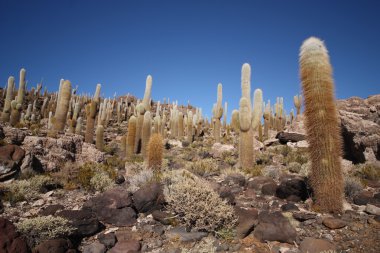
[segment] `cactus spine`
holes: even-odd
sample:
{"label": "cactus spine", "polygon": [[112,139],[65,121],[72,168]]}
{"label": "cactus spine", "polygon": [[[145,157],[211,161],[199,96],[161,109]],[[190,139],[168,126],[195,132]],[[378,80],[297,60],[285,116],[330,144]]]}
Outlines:
{"label": "cactus spine", "polygon": [[324,212],[341,212],[343,207],[343,177],[340,158],[342,149],[339,120],[334,96],[334,85],[332,75],[332,68],[329,59],[328,53],[323,42],[316,38],[312,37],[303,42],[300,51],[300,73],[305,106],[305,122],[309,145],[309,150],[311,161],[311,173],[310,177],[315,199],[315,209]]}
{"label": "cactus spine", "polygon": [[11,103],[13,98],[14,82],[14,77],[12,76],[11,75],[8,79],[8,83],[7,87],[6,96],[4,104],[4,106],[2,114],[2,121],[5,122],[9,122],[10,118],[11,107]]}
{"label": "cactus spine", "polygon": [[65,80],[62,85],[60,92],[59,99],[56,110],[55,116],[55,120],[54,129],[57,131],[63,131],[65,126],[67,117],[67,113],[69,108],[71,96],[71,83],[69,80]]}

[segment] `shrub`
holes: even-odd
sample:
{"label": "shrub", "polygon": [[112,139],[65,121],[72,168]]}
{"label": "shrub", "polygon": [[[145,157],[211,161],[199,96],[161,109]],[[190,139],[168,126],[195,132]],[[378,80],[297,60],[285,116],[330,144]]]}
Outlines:
{"label": "shrub", "polygon": [[177,171],[173,171],[169,181],[164,190],[165,198],[168,203],[168,209],[177,214],[180,222],[184,225],[199,230],[214,232],[223,228],[228,229],[232,228],[236,222],[236,218],[232,207],[227,204],[225,200],[222,200],[206,181],[185,170],[179,170]]}
{"label": "shrub", "polygon": [[[117,174],[115,170],[112,166],[105,164],[100,164],[92,162],[88,162],[79,167],[79,170],[77,178],[78,183],[84,188],[90,190],[99,190],[92,187],[95,186],[100,186],[93,181],[97,179],[102,179],[103,181],[99,184],[101,185],[104,183],[111,181],[112,181],[113,183],[116,178]],[[105,178],[107,175],[108,179]],[[90,181],[92,180],[93,182]]]}
{"label": "shrub", "polygon": [[273,178],[274,179],[278,179],[280,175],[281,171],[277,166],[267,166],[262,170],[263,172],[262,174],[267,177]]}
{"label": "shrub", "polygon": [[43,175],[38,175],[26,180],[17,180],[6,186],[8,192],[7,192],[4,199],[13,203],[26,200],[31,200],[37,198],[39,194],[47,184],[52,182],[52,179],[50,177]]}
{"label": "shrub", "polygon": [[363,188],[362,184],[358,178],[352,177],[346,177],[344,183],[344,189],[346,197],[351,199],[360,193],[363,189]]}
{"label": "shrub", "polygon": [[243,172],[248,175],[252,177],[261,176],[262,174],[263,165],[254,165],[253,168],[247,169],[243,169]]}
{"label": "shrub", "polygon": [[380,168],[372,164],[368,164],[368,163],[361,166],[360,174],[362,178],[370,180],[379,180],[380,178]]}
{"label": "shrub", "polygon": [[74,232],[75,228],[71,226],[68,220],[61,217],[54,217],[50,215],[48,216],[42,216],[24,220],[16,224],[18,231],[27,236],[30,246],[32,247],[42,241],[50,239],[54,239],[62,237],[66,237],[70,235]]}
{"label": "shrub", "polygon": [[95,175],[91,178],[90,183],[91,188],[96,191],[100,191],[102,192],[112,187],[114,183],[114,179],[113,181],[105,172],[98,172],[100,173],[95,173]]}
{"label": "shrub", "polygon": [[308,162],[308,158],[307,153],[303,150],[299,149],[293,150],[290,148],[290,152],[285,156],[284,155],[284,160],[286,164],[289,164],[293,162],[296,162],[302,165]]}
{"label": "shrub", "polygon": [[208,159],[204,159],[193,162],[191,162],[187,165],[187,169],[192,172],[198,175],[202,176],[207,173],[213,173],[218,171],[218,166],[216,162],[216,161],[211,158],[206,158]]}
{"label": "shrub", "polygon": [[153,177],[153,171],[149,169],[144,169],[139,172],[131,177],[129,180],[130,185],[129,186],[128,190],[132,192],[134,192],[140,189],[140,187],[154,180]]}
{"label": "shrub", "polygon": [[296,162],[290,162],[287,167],[290,172],[294,173],[298,173],[300,172],[302,167],[300,163]]}

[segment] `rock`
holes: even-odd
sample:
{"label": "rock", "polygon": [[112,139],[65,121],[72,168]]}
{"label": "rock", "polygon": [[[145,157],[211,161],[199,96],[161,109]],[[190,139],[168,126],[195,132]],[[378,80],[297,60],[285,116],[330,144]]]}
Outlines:
{"label": "rock", "polygon": [[174,215],[168,212],[158,210],[154,210],[152,213],[153,219],[160,222],[161,224],[166,225],[172,225],[177,223],[175,217],[174,219]]}
{"label": "rock", "polygon": [[314,213],[297,212],[295,212],[292,214],[295,219],[302,222],[308,220],[314,219],[318,216]]}
{"label": "rock", "polygon": [[288,211],[299,211],[299,208],[293,203],[287,203],[281,206],[281,210],[285,212]]}
{"label": "rock", "polygon": [[39,199],[37,200],[34,202],[33,202],[32,206],[35,207],[39,207],[43,205],[44,205],[45,201],[43,199]]}
{"label": "rock", "polygon": [[9,179],[13,177],[19,172],[20,168],[21,162],[25,155],[25,151],[23,149],[16,145],[10,144],[3,146],[0,147],[0,181],[3,181]]}
{"label": "rock", "polygon": [[241,186],[245,186],[246,182],[246,180],[244,176],[242,174],[238,173],[233,173],[226,176],[223,182],[224,183],[228,185],[236,184],[237,185]]}
{"label": "rock", "polygon": [[340,219],[331,217],[326,217],[328,218],[324,218],[322,222],[325,226],[331,229],[339,229],[344,227],[348,224],[346,222]]}
{"label": "rock", "polygon": [[269,183],[273,183],[276,184],[276,182],[271,178],[263,176],[257,176],[259,177],[255,177],[249,181],[248,180],[247,187],[248,188],[256,190],[261,190],[261,187],[265,184]]}
{"label": "rock", "polygon": [[0,140],[3,140],[5,137],[5,135],[3,127],[0,125]]}
{"label": "rock", "polygon": [[376,205],[368,204],[367,203],[365,210],[367,213],[375,215],[380,215],[380,207],[374,206]]}
{"label": "rock", "polygon": [[330,251],[330,250],[335,252],[335,246],[330,242],[326,240],[322,239],[318,239],[307,237],[301,242],[300,247],[301,253],[315,253],[326,252]]}
{"label": "rock", "polygon": [[276,136],[277,140],[278,138],[281,144],[285,144],[288,142],[297,142],[302,141],[306,139],[306,135],[302,133],[286,131],[287,132],[282,131],[284,132],[279,132]]}
{"label": "rock", "polygon": [[308,144],[307,140],[301,140],[303,141],[293,142],[287,142],[286,145],[292,148],[301,148],[305,149],[309,147],[309,142]]}
{"label": "rock", "polygon": [[158,183],[149,183],[151,184],[146,184],[133,194],[133,197],[134,205],[137,211],[141,213],[150,212],[152,211],[161,209],[162,206],[164,202],[163,189],[162,185]]}
{"label": "rock", "polygon": [[20,145],[22,144],[26,136],[26,132],[25,129],[22,129],[10,127],[4,127],[5,141],[11,144]]}
{"label": "rock", "polygon": [[233,193],[232,192],[231,188],[227,186],[223,186],[218,189],[219,196],[223,199],[227,201],[227,203],[231,204],[231,205],[235,204],[235,197]]}
{"label": "rock", "polygon": [[106,246],[98,242],[94,242],[90,244],[83,247],[83,253],[102,253],[106,252]]}
{"label": "rock", "polygon": [[255,225],[257,225],[258,221],[258,212],[257,210],[253,208],[247,209],[237,207],[236,209],[235,207],[235,212],[238,217],[237,225],[236,230],[236,234],[239,239],[242,239],[249,235],[253,230]]}
{"label": "rock", "polygon": [[187,232],[185,228],[183,227],[175,227],[166,231],[166,236],[170,239],[178,239],[178,237],[181,242],[189,242],[200,241],[202,238],[207,236],[208,234],[205,232]]}
{"label": "rock", "polygon": [[354,204],[359,205],[366,205],[370,202],[373,197],[373,193],[372,193],[368,191],[363,191],[361,192],[353,198],[353,200]]}
{"label": "rock", "polygon": [[272,182],[268,183],[267,183],[263,185],[261,189],[261,193],[265,195],[269,195],[272,196],[276,194],[277,186],[277,184]]}
{"label": "rock", "polygon": [[279,140],[275,138],[266,140],[263,142],[264,146],[272,146],[280,144]]}
{"label": "rock", "polygon": [[166,143],[169,148],[166,149],[170,149],[175,147],[180,148],[181,148],[187,144],[185,144],[183,145],[181,141],[172,139],[171,139],[166,142]]}
{"label": "rock", "polygon": [[[68,253],[68,250],[73,249],[73,245],[72,244],[69,240],[63,239],[50,239],[52,240],[47,240],[42,242],[37,246],[33,249],[33,253],[53,253],[51,252],[58,253]],[[70,251],[73,252],[77,252],[75,251]]]}
{"label": "rock", "polygon": [[136,222],[136,213],[132,207],[132,200],[131,196],[129,192],[122,188],[116,187],[105,192],[89,200],[84,204],[84,208],[90,208],[96,215],[100,221],[117,226],[133,226]]}
{"label": "rock", "polygon": [[74,236],[81,238],[90,236],[95,234],[99,231],[101,230],[101,225],[100,223],[93,213],[88,209],[84,209],[82,210],[64,210],[57,213],[57,215],[65,218],[71,222],[71,223],[76,229],[74,233]]}
{"label": "rock", "polygon": [[276,212],[270,213],[267,211],[262,211],[259,215],[258,220],[259,218],[259,224],[255,227],[254,232],[254,236],[262,242],[269,241],[275,241],[291,243],[291,244],[295,241],[297,234],[295,229],[293,228],[288,219],[283,216],[281,212]]}
{"label": "rock", "polygon": [[211,148],[211,154],[213,157],[214,158],[223,158],[223,156],[227,153],[233,153],[234,151],[234,147],[233,145],[229,145],[218,143],[214,143],[212,147]]}
{"label": "rock", "polygon": [[9,253],[13,252],[22,253],[26,252],[25,253],[29,252],[29,250],[26,242],[24,238],[16,231],[16,227],[8,220],[4,218],[0,217],[0,252]]}
{"label": "rock", "polygon": [[[289,197],[294,196],[298,197],[299,198],[303,201],[307,199],[309,195],[307,189],[306,183],[303,180],[295,178],[290,178],[292,179],[288,179],[281,182],[276,191],[276,196],[282,199],[289,199]],[[293,200],[295,200],[294,197]]]}
{"label": "rock", "polygon": [[111,233],[105,234],[106,233],[102,233],[98,235],[98,238],[99,242],[103,244],[106,248],[110,248],[114,246],[116,243],[116,238],[115,233]]}
{"label": "rock", "polygon": [[127,240],[125,241],[121,241],[117,242],[115,246],[108,251],[108,253],[132,253],[139,252],[141,248],[141,243],[135,240]]}
{"label": "rock", "polygon": [[20,167],[21,171],[21,174],[29,175],[39,173],[43,173],[44,171],[43,166],[39,159],[32,153],[28,153],[23,160],[23,161]]}
{"label": "rock", "polygon": [[55,205],[50,205],[45,207],[44,209],[40,210],[38,214],[42,216],[54,215],[58,210],[60,210],[64,209],[64,206],[59,204]]}

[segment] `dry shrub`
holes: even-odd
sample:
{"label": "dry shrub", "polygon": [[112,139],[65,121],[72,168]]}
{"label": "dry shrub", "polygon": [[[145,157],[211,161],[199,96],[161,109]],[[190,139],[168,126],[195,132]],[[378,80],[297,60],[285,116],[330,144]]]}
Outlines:
{"label": "dry shrub", "polygon": [[208,159],[203,159],[193,162],[188,163],[187,168],[190,171],[198,175],[202,176],[206,174],[207,173],[213,173],[218,172],[218,166],[216,162],[216,161],[211,158],[206,158]]}

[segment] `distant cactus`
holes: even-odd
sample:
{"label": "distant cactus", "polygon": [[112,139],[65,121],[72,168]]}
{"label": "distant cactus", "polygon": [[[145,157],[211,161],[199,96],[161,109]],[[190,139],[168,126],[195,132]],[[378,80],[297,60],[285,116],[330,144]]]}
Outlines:
{"label": "distant cactus", "polygon": [[187,141],[191,143],[192,141],[193,143],[193,129],[192,125],[193,117],[192,111],[190,111],[188,112],[187,121]]}
{"label": "distant cactus", "polygon": [[104,151],[104,129],[103,125],[98,125],[96,131],[96,148],[100,151]]}
{"label": "distant cactus", "polygon": [[57,105],[55,116],[54,115],[55,119],[54,130],[57,131],[63,131],[66,123],[67,115],[67,114],[69,107],[71,96],[71,82],[67,80],[65,80],[62,85],[59,97],[60,97],[59,101]]}
{"label": "distant cactus", "polygon": [[142,133],[141,152],[144,158],[145,157],[147,156],[147,148],[151,134],[151,116],[150,111],[146,111],[148,112],[145,112],[143,122]]}
{"label": "distant cactus", "polygon": [[82,117],[79,117],[77,120],[77,121],[75,129],[75,134],[80,135],[82,134],[82,123],[83,125],[82,121]]}
{"label": "distant cactus", "polygon": [[93,143],[94,128],[95,124],[95,120],[97,112],[97,102],[94,100],[92,101],[86,105],[86,127],[85,138],[85,142],[89,143]]}
{"label": "distant cactus", "polygon": [[300,51],[300,57],[299,61],[305,108],[305,122],[307,133],[307,139],[309,143],[309,150],[311,161],[311,173],[310,177],[315,199],[315,209],[322,212],[341,212],[343,208],[343,198],[344,194],[343,179],[343,175],[341,165],[342,142],[337,110],[334,95],[334,85],[332,75],[332,69],[327,50],[323,42],[316,38],[312,37],[303,42]]}
{"label": "distant cactus", "polygon": [[297,119],[300,114],[302,101],[302,97],[301,95],[297,95],[295,96],[294,97],[294,106],[295,106],[297,111],[296,112],[296,117]]}
{"label": "distant cactus", "polygon": [[163,140],[161,134],[156,134],[152,135],[149,142],[147,151],[148,155],[148,168],[152,169],[156,172],[159,172],[161,168],[162,164],[163,152]]}
{"label": "distant cactus", "polygon": [[134,149],[135,149],[134,151],[136,154],[140,152],[141,152],[142,140],[142,130],[143,126],[145,109],[142,103],[141,103],[136,106],[137,116],[136,129],[136,133]]}
{"label": "distant cactus", "polygon": [[238,132],[240,131],[239,116],[239,112],[238,110],[234,110],[232,111],[231,122],[231,127],[235,130],[233,131]]}
{"label": "distant cactus", "polygon": [[2,119],[2,122],[9,122],[10,118],[11,108],[11,103],[13,98],[14,82],[14,77],[12,76],[11,75],[8,79],[8,83],[7,88],[5,101],[1,119]]}
{"label": "distant cactus", "polygon": [[101,84],[97,84],[95,93],[93,99],[95,102],[99,104],[100,102],[100,96]]}
{"label": "distant cactus", "polygon": [[11,114],[10,123],[13,127],[14,126],[18,123],[19,123],[22,109],[23,102],[25,94],[25,73],[26,73],[25,69],[21,68],[20,72],[19,89],[17,95],[17,99],[11,102]]}
{"label": "distant cactus", "polygon": [[214,124],[214,136],[215,142],[220,142],[221,132],[221,122],[220,120],[223,115],[222,98],[222,85],[223,84],[219,83],[217,89],[217,102],[218,103],[214,104],[213,113],[213,118],[215,119]]}
{"label": "distant cactus", "polygon": [[270,102],[269,100],[265,106],[263,115],[264,121],[264,139],[268,139],[269,137],[270,120],[271,114],[271,109]]}
{"label": "distant cactus", "polygon": [[129,120],[128,123],[128,127],[126,145],[126,153],[127,157],[131,157],[134,153],[135,148],[136,129],[136,125],[137,121],[135,116],[132,115]]}
{"label": "distant cactus", "polygon": [[144,107],[146,111],[150,110],[151,91],[152,85],[152,77],[149,75],[148,74],[146,81],[146,86],[144,94],[144,97],[142,102]]}

